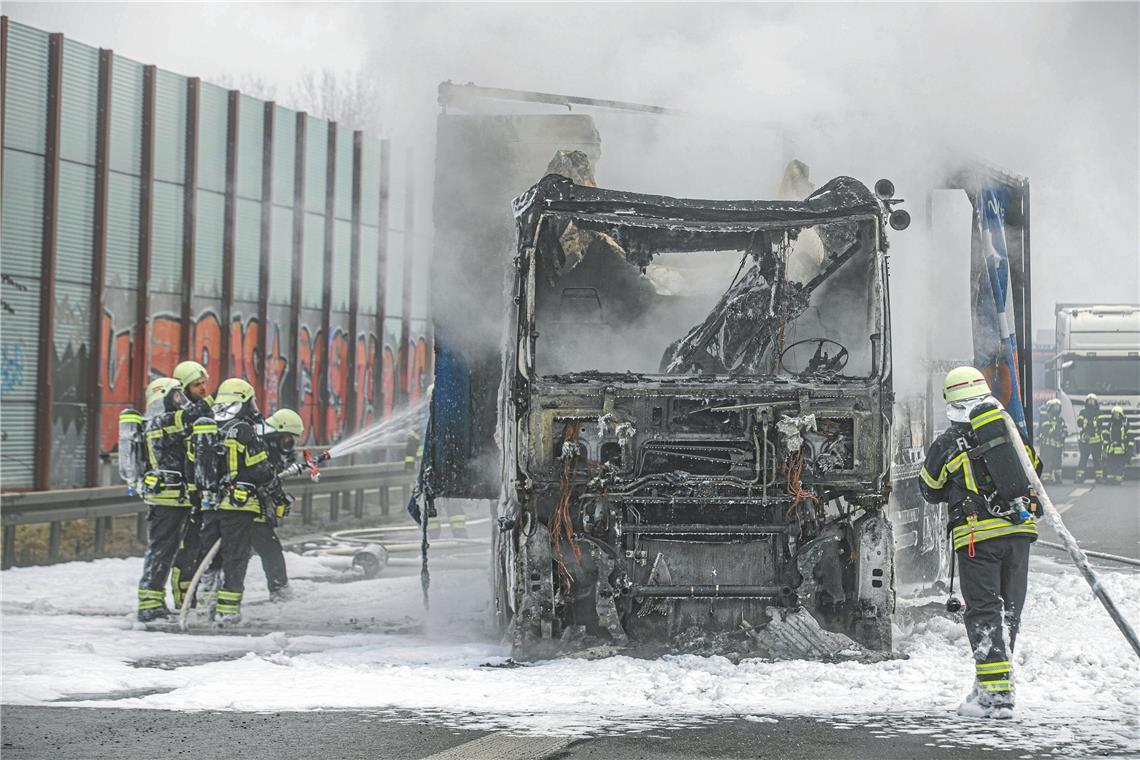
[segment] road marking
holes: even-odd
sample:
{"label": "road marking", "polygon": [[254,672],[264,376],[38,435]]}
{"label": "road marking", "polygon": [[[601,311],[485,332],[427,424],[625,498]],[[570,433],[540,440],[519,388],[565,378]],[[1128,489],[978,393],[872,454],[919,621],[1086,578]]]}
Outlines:
{"label": "road marking", "polygon": [[541,760],[565,749],[576,739],[571,736],[523,736],[500,733],[492,733],[422,759],[425,760]]}
{"label": "road marking", "polygon": [[1068,502],[1062,502],[1054,505],[1058,513],[1062,514],[1072,508],[1072,503]]}
{"label": "road marking", "polygon": [[1091,491],[1091,487],[1077,487],[1072,490],[1069,495],[1070,498],[1075,499],[1085,495]]}

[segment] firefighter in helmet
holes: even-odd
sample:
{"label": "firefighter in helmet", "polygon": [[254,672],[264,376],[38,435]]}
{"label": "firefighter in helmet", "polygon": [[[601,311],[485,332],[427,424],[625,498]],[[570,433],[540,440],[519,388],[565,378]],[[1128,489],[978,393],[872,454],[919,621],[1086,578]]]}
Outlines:
{"label": "firefighter in helmet", "polygon": [[1098,399],[1095,394],[1089,393],[1086,397],[1083,407],[1077,416],[1077,426],[1079,437],[1079,445],[1080,457],[1075,476],[1075,482],[1081,482],[1089,479],[1089,473],[1088,465],[1090,458],[1093,465],[1092,480],[1100,480],[1103,476],[1103,471],[1101,459],[1101,438],[1100,419],[1101,413]]}
{"label": "firefighter in helmet", "polygon": [[1112,408],[1110,416],[1105,422],[1101,432],[1104,459],[1105,481],[1112,484],[1119,484],[1123,482],[1125,469],[1131,456],[1134,442],[1129,427],[1127,418],[1124,414],[1122,407],[1118,405]]}
{"label": "firefighter in helmet", "polygon": [[[252,548],[259,556],[266,577],[271,601],[283,601],[292,597],[282,546],[275,530],[276,522],[287,514],[288,504],[278,512],[265,512],[254,520],[251,535]],[[303,421],[298,413],[284,407],[266,418],[261,427],[261,432],[272,469],[281,478],[301,474],[305,469],[305,464],[296,461],[295,449],[297,440],[302,438],[304,433]]]}
{"label": "firefighter in helmet", "polygon": [[[220,483],[207,485],[219,497],[217,503],[203,508],[202,549],[204,554],[216,541],[221,540],[219,559],[211,569],[215,574],[219,568],[222,575],[215,602],[210,611],[213,621],[224,625],[240,623],[245,576],[250,556],[251,536],[254,520],[262,513],[263,505],[285,499],[280,484],[269,462],[265,443],[256,428],[263,421],[257,406],[253,387],[242,378],[230,378],[220,384],[213,409],[221,444]],[[216,581],[212,578],[207,588]]]}
{"label": "firefighter in helmet", "polygon": [[190,428],[185,418],[184,399],[180,383],[172,378],[157,378],[146,387],[145,440],[147,467],[141,481],[141,496],[147,505],[148,543],[137,594],[138,598],[137,619],[141,622],[150,622],[170,615],[165,603],[165,586],[182,539],[192,507],[190,485],[186,475],[186,444]]}
{"label": "firefighter in helmet", "polygon": [[1054,398],[1048,400],[1042,407],[1036,427],[1034,440],[1038,447],[1043,467],[1042,478],[1044,482],[1062,482],[1062,455],[1065,439],[1068,433],[1068,428],[1063,418],[1061,402]]}
{"label": "firefighter in helmet", "polygon": [[[932,442],[920,474],[920,488],[927,502],[948,504],[949,528],[959,570],[965,606],[964,620],[975,663],[976,678],[972,692],[959,709],[961,715],[1012,718],[1013,696],[1011,657],[1019,627],[1026,591],[1030,544],[1037,539],[1037,528],[1031,512],[1036,506],[1021,497],[1029,495],[1028,478],[1016,456],[1016,450],[1009,443],[1004,410],[992,395],[983,374],[973,367],[957,367],[945,377],[943,394],[951,426]],[[1038,471],[1040,465],[1028,444],[1017,440],[1013,445],[1024,445]],[[1008,634],[1008,650],[1003,632],[1003,611]]]}
{"label": "firefighter in helmet", "polygon": [[193,509],[187,522],[184,535],[171,571],[171,583],[175,607],[181,607],[195,569],[200,550],[201,506],[201,492],[195,480],[195,441],[194,430],[200,431],[204,427],[213,427],[212,410],[213,399],[208,393],[209,376],[205,367],[196,361],[188,360],[180,363],[173,369],[172,377],[179,382],[187,402],[186,419],[188,424],[192,425],[191,434],[187,441],[188,476],[192,485],[190,494]]}

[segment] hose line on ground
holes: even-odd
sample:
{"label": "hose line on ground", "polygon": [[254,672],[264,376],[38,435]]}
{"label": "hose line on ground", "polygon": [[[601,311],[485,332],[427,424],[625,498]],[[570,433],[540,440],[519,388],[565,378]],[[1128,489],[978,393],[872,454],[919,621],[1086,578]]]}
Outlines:
{"label": "hose line on ground", "polygon": [[[1103,587],[1090,565],[1087,557],[1065,525],[1030,461],[1025,446],[1013,445],[1015,450],[1042,507],[1053,528],[1057,532],[1074,563],[1089,584],[1095,596],[1099,599],[1138,657],[1140,657],[1140,641],[1131,626]],[[1003,411],[1002,415],[1011,441],[1020,442],[1022,437],[1009,414]]]}

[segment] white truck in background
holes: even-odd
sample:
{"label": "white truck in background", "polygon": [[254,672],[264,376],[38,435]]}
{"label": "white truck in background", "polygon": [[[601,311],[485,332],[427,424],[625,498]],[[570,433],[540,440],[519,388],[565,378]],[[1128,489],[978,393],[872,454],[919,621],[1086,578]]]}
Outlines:
{"label": "white truck in background", "polygon": [[[1077,467],[1079,457],[1076,430],[1076,417],[1088,393],[1095,393],[1099,399],[1101,414],[1107,416],[1114,406],[1121,406],[1129,422],[1129,428],[1134,438],[1140,441],[1140,304],[1086,304],[1060,303],[1055,306],[1056,324],[1056,348],[1048,369],[1049,385],[1056,390],[1070,434],[1066,441],[1062,462],[1066,472]],[[1140,462],[1134,457],[1128,469],[1133,470]]]}

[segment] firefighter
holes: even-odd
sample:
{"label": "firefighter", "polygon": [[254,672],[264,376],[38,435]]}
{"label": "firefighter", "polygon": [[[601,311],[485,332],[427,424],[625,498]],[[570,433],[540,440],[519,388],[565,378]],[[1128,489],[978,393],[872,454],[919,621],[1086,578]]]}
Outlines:
{"label": "firefighter", "polygon": [[[200,550],[201,514],[201,492],[194,480],[194,463],[195,457],[194,436],[187,440],[186,450],[189,465],[188,474],[191,485],[190,492],[192,508],[171,573],[171,583],[175,607],[181,607],[195,569]],[[213,399],[208,393],[209,376],[205,367],[197,362],[188,360],[180,363],[174,368],[172,375],[180,384],[187,403],[187,422],[192,425],[212,418]]]}
{"label": "firefighter", "polygon": [[[266,418],[262,427],[262,433],[271,466],[280,478],[301,474],[305,469],[305,464],[295,461],[295,444],[304,434],[303,421],[297,412],[283,407]],[[259,557],[266,576],[271,601],[285,601],[292,597],[282,546],[275,530],[276,515],[263,514],[255,518],[251,534],[252,547]]]}
{"label": "firefighter", "polygon": [[[1022,490],[1028,495],[1028,479],[1019,462],[1011,466],[1008,457],[1017,455],[1011,446],[995,446],[991,438],[982,446],[981,439],[999,431],[990,425],[999,425],[1005,436],[1002,406],[992,396],[984,375],[973,367],[957,367],[946,376],[943,394],[951,424],[930,446],[920,476],[920,487],[927,502],[948,504],[949,528],[960,576],[962,592],[966,605],[964,619],[975,662],[976,680],[971,694],[958,710],[961,715],[1012,718],[1013,696],[1011,659],[1026,593],[1030,544],[1037,539],[1037,525],[1025,502],[1000,496]],[[1024,444],[1038,470],[1040,465],[1028,444]],[[1003,613],[1008,632],[1008,650],[1003,635]]]}
{"label": "firefighter", "polygon": [[202,550],[207,551],[219,538],[221,542],[218,564],[223,575],[211,610],[211,619],[222,625],[240,624],[244,580],[250,557],[253,521],[261,514],[263,502],[269,508],[278,501],[284,501],[284,493],[269,461],[265,443],[254,427],[262,422],[251,385],[241,378],[230,378],[220,384],[213,409],[222,444],[221,481],[216,487],[220,497],[217,504],[203,509]]}
{"label": "firefighter", "polygon": [[1048,400],[1042,407],[1035,433],[1035,441],[1039,449],[1043,466],[1042,481],[1062,483],[1062,453],[1068,429],[1063,417],[1061,403],[1057,398]]}
{"label": "firefighter", "polygon": [[1111,411],[1111,415],[1105,422],[1101,432],[1104,460],[1105,481],[1112,484],[1119,484],[1123,482],[1125,469],[1130,457],[1133,445],[1127,419],[1121,406],[1114,406]]}
{"label": "firefighter", "polygon": [[148,506],[148,545],[144,557],[143,572],[138,585],[137,619],[144,623],[167,617],[169,612],[165,602],[165,586],[182,539],[191,510],[190,485],[186,477],[186,443],[190,428],[185,419],[184,399],[180,383],[172,378],[158,378],[149,383],[146,390],[145,446],[148,462],[141,483],[142,498]]}
{"label": "firefighter", "polygon": [[1098,398],[1095,394],[1089,393],[1086,397],[1083,407],[1077,416],[1077,426],[1079,437],[1080,457],[1075,477],[1075,482],[1082,482],[1089,479],[1088,463],[1091,458],[1094,467],[1092,480],[1098,480],[1103,478],[1103,472],[1101,458],[1100,410]]}

